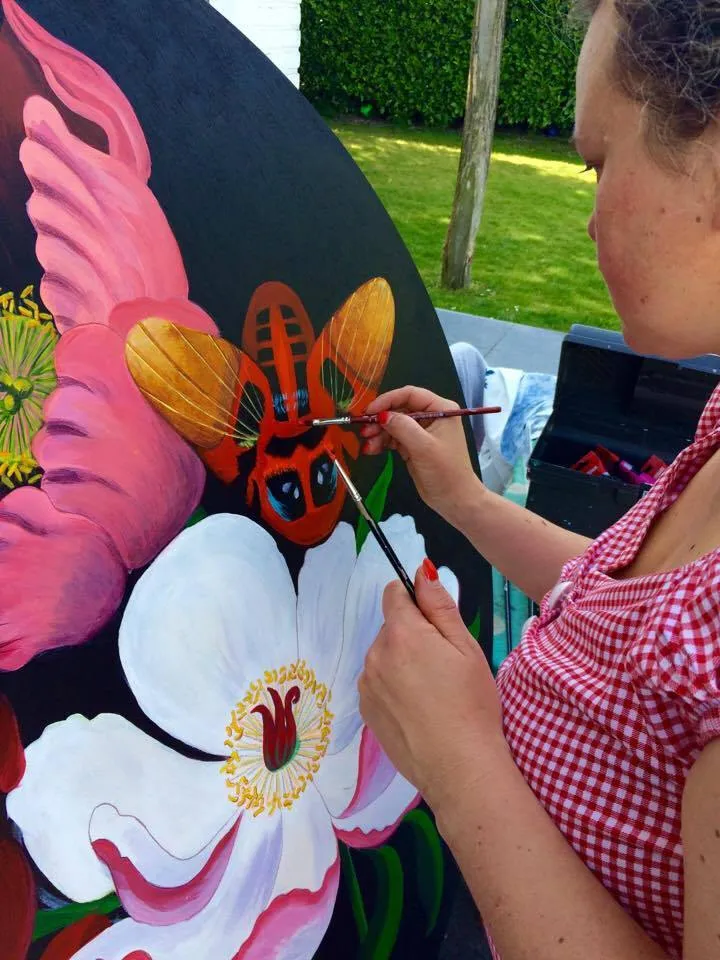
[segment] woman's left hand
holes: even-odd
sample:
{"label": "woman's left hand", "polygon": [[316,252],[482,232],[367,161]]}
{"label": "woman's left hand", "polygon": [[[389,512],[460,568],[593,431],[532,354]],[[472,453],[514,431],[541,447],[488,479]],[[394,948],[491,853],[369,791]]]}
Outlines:
{"label": "woman's left hand", "polygon": [[417,608],[399,581],[387,586],[383,599],[385,623],[367,656],[359,684],[361,714],[398,770],[419,789],[428,802],[457,783],[463,774],[471,776],[481,772],[484,757],[490,759],[508,751],[502,732],[501,711],[494,679],[481,649],[465,627],[455,602],[442,585],[432,564],[426,560],[416,575]]}

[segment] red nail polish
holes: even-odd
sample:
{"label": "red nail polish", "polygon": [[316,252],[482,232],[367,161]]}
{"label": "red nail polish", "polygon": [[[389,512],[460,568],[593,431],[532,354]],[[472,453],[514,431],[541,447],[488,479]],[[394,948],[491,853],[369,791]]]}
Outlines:
{"label": "red nail polish", "polygon": [[381,426],[385,426],[388,422],[391,415],[389,411],[383,411],[377,414],[377,421]]}
{"label": "red nail polish", "polygon": [[370,442],[368,441],[367,441],[363,443],[362,448],[362,453],[365,454],[370,454],[372,450],[372,446]]}
{"label": "red nail polish", "polygon": [[439,578],[439,575],[436,567],[428,557],[423,560],[422,566],[423,574],[428,581],[433,582],[437,582]]}

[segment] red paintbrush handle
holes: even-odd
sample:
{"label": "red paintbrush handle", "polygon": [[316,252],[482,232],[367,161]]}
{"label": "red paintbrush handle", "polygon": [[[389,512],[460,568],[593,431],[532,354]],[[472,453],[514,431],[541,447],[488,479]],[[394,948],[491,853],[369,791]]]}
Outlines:
{"label": "red paintbrush handle", "polygon": [[[440,411],[424,411],[405,414],[416,421],[430,421],[447,418],[464,417],[497,413],[501,412],[502,408],[498,406],[487,407],[465,408]],[[373,424],[378,423],[378,415],[364,415],[350,418],[352,423],[360,423]]]}
{"label": "red paintbrush handle", "polygon": [[[497,405],[492,407],[460,408],[451,410],[416,412],[408,414],[413,420],[424,422],[447,418],[462,417],[498,413],[503,409]],[[317,419],[310,417],[303,418],[298,422],[305,426],[321,426],[359,424],[378,424],[380,415],[366,415],[355,416],[340,416],[335,418]]]}

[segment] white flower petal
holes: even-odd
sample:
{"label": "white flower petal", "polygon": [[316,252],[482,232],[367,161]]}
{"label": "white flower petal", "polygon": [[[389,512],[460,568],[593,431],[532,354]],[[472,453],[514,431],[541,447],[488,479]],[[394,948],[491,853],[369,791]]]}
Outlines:
{"label": "white flower petal", "polygon": [[166,925],[189,919],[207,906],[217,890],[232,853],[241,820],[239,816],[197,854],[188,858],[173,857],[156,840],[141,821],[135,817],[121,814],[112,805],[104,804],[93,811],[90,826],[90,837],[94,851],[111,872],[114,887],[127,913],[134,919],[145,923]]}
{"label": "white flower petal", "polygon": [[320,767],[315,776],[314,782],[331,816],[339,816],[347,809],[355,795],[358,783],[361,741],[364,728],[360,728],[349,745],[337,753],[327,753],[320,762]]}
{"label": "white flower petal", "polygon": [[283,812],[283,854],[271,902],[256,926],[251,937],[235,960],[308,960],[314,956],[326,932],[333,914],[340,873],[338,848],[329,815],[317,791],[311,785],[291,808]]}
{"label": "white flower petal", "polygon": [[248,518],[232,515],[215,515],[184,531],[145,572],[132,593],[122,621],[119,643],[121,659],[129,684],[144,712],[171,735],[217,756],[228,753],[223,745],[232,707],[246,693],[249,683],[263,677],[265,670],[288,664],[296,657],[296,596],[287,566],[270,535]]}
{"label": "white flower petal", "polygon": [[307,551],[298,581],[298,605],[297,614],[299,654],[315,672],[319,681],[329,685],[335,674],[342,646],[344,608],[349,581],[356,562],[355,532],[348,523],[340,523],[327,541],[320,546]]}
{"label": "white flower petal", "polygon": [[115,924],[74,955],[73,960],[121,960],[144,951],[154,960],[232,960],[249,937],[258,919],[268,905],[276,878],[282,849],[283,824],[281,818],[255,817],[243,817],[230,860],[217,892],[208,905],[191,919],[167,926],[148,925],[129,919]]}
{"label": "white flower petal", "polygon": [[362,848],[377,846],[386,841],[407,811],[417,803],[418,795],[416,788],[397,773],[385,791],[378,796],[372,803],[347,817],[333,818],[333,824],[339,839],[349,846]]}
{"label": "white flower petal", "polygon": [[50,881],[68,898],[81,902],[98,899],[114,889],[109,872],[93,852],[89,832],[93,811],[103,804],[112,804],[120,813],[137,817],[161,846],[173,856],[182,859],[196,856],[238,813],[230,804],[218,763],[189,760],[152,739],[121,717],[107,713],[90,721],[78,714],[48,727],[40,738],[26,749],[27,770],[20,786],[7,797],[7,815],[19,825],[30,855]]}
{"label": "white flower petal", "polygon": [[337,846],[329,813],[318,791],[311,785],[290,808],[282,812],[283,828],[283,850],[272,899],[298,889],[314,892],[321,888],[329,868],[337,857]]}
{"label": "white flower petal", "polygon": [[328,753],[323,759],[314,782],[333,818],[344,817],[364,809],[375,801],[388,787],[397,775],[397,771],[368,726],[363,726],[349,746],[337,754]]}
{"label": "white flower petal", "polygon": [[340,875],[339,857],[328,871],[322,888],[314,893],[304,890],[298,890],[274,900],[259,920],[251,937],[234,960],[306,960],[315,956],[328,928],[334,911]]}
{"label": "white flower petal", "polygon": [[[387,584],[396,577],[395,572],[373,537],[369,536],[364,543],[349,583],[344,617],[343,648],[333,686],[332,710],[335,715],[333,731],[335,753],[341,751],[354,739],[361,725],[358,704],[357,682],[368,650],[382,625],[382,594]],[[413,517],[395,515],[380,525],[406,570],[412,577],[425,556],[424,538],[416,531]]]}

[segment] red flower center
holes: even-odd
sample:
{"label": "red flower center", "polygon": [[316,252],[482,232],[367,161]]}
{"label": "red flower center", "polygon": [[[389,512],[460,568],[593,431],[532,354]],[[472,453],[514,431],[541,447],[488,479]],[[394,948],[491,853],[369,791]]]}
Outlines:
{"label": "red flower center", "polygon": [[276,772],[290,762],[295,754],[298,743],[296,723],[292,708],[300,700],[300,688],[296,685],[288,690],[283,701],[278,691],[271,687],[267,688],[274,705],[274,716],[269,707],[262,705],[257,706],[250,712],[259,714],[263,722],[263,756],[265,765],[269,771]]}

